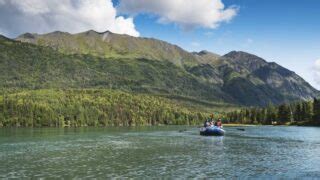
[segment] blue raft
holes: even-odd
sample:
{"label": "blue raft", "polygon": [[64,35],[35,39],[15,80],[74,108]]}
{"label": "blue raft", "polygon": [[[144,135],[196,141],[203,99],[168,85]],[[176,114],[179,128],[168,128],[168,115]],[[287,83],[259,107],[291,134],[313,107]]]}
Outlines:
{"label": "blue raft", "polygon": [[224,136],[225,132],[222,128],[214,126],[215,127],[202,127],[200,130],[200,135],[205,136]]}

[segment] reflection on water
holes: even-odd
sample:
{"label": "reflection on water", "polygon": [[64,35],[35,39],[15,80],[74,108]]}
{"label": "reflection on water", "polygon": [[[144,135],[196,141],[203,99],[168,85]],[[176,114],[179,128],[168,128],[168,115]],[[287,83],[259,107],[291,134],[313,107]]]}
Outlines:
{"label": "reflection on water", "polygon": [[243,132],[234,127],[226,127],[227,134],[223,137],[205,137],[199,136],[198,128],[175,126],[166,127],[113,128],[43,129],[0,129],[0,178],[40,178],[44,177],[53,178],[81,178],[134,177],[138,178],[159,177],[173,177],[192,178],[219,177],[228,178],[232,177],[245,178],[300,178],[305,177],[320,178],[320,128],[294,127],[273,127],[269,126],[245,127]]}

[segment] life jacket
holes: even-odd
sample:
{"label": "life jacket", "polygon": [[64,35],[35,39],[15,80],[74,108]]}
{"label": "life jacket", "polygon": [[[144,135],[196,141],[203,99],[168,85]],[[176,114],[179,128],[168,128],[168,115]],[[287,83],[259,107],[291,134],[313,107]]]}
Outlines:
{"label": "life jacket", "polygon": [[204,127],[208,127],[209,125],[209,123],[207,119],[204,123]]}

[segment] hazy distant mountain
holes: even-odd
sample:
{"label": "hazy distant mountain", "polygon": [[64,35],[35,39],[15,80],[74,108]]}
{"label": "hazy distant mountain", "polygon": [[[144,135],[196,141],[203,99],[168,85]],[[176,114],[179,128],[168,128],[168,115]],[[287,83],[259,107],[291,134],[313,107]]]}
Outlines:
{"label": "hazy distant mountain", "polygon": [[234,51],[222,56],[206,51],[190,53],[177,46],[159,40],[148,38],[140,38],[116,34],[109,32],[99,33],[92,30],[77,34],[72,34],[61,32],[55,32],[42,35],[26,33],[20,36],[15,41],[0,37],[0,68],[2,72],[0,76],[0,85],[9,88],[109,88],[154,94],[164,94],[207,101],[222,102],[245,105],[264,105],[311,98],[320,95],[318,91],[296,74],[274,63],[270,63],[254,55],[243,52]]}

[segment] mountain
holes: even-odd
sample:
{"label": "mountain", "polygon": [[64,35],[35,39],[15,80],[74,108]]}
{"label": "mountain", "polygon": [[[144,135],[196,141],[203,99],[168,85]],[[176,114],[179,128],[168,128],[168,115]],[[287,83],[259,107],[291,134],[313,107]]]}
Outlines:
{"label": "mountain", "polygon": [[102,33],[91,30],[86,32],[75,34],[71,34],[64,32],[60,32],[58,31],[43,35],[26,33],[16,38],[16,40],[44,46],[49,46],[59,50],[61,52],[69,54],[88,54],[108,58],[112,57],[117,58],[117,57],[128,58],[141,58],[157,60],[161,61],[165,60],[169,61],[178,66],[181,66],[188,63],[193,64],[197,62],[194,56],[176,45],[169,44],[169,43],[151,38],[138,38],[126,35],[115,34],[109,31],[103,32]]}
{"label": "mountain", "polygon": [[215,64],[215,62],[217,62],[221,56],[217,54],[204,50],[203,51],[197,52],[192,52],[193,55],[197,58],[198,62],[202,63],[203,64]]}
{"label": "mountain", "polygon": [[[272,102],[277,104],[288,101],[294,101],[298,99],[306,100],[316,96],[320,93],[315,89],[308,83],[300,77],[295,73],[273,62],[269,63],[263,59],[254,55],[244,52],[239,52],[233,51],[223,56],[233,67],[234,70],[242,76],[234,78],[226,85],[224,89],[229,92],[234,92],[235,89],[238,89],[233,97],[238,96],[239,98],[242,96],[253,95],[252,102],[260,98],[261,100],[267,98]],[[242,100],[242,102],[248,101],[248,99]]]}
{"label": "mountain", "polygon": [[270,103],[279,104],[284,102],[309,99],[319,95],[318,91],[293,72],[275,63],[267,61],[257,56],[244,52],[234,51],[222,56],[206,51],[190,53],[175,45],[151,38],[140,38],[116,34],[107,31],[102,33],[91,31],[71,35],[65,32],[55,32],[43,35],[26,33],[13,40],[5,38],[0,38],[0,70],[4,73],[0,74],[0,85],[7,88],[24,88],[28,89],[59,88],[103,88],[114,89],[165,96],[174,99],[187,99],[191,102],[215,103],[225,103],[249,106],[265,106]]}
{"label": "mountain", "polygon": [[63,53],[48,47],[41,46],[10,40],[0,40],[0,69],[3,73],[0,76],[0,86],[10,89],[29,89],[74,88],[102,88],[119,89],[127,91],[161,95],[171,95],[180,98],[180,96],[213,102],[233,102],[232,98],[228,95],[222,92],[218,87],[207,84],[193,75],[189,73],[183,68],[170,61],[164,60],[153,60],[142,58],[130,58],[126,56],[110,57],[106,57],[89,54],[83,54]]}

